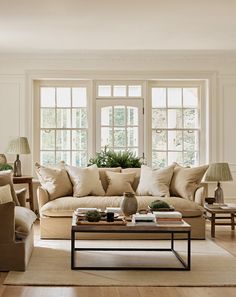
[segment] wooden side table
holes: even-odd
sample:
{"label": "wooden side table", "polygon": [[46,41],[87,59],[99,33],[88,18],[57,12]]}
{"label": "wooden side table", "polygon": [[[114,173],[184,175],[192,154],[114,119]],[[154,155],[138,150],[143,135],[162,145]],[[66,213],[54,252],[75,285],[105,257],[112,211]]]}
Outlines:
{"label": "wooden side table", "polygon": [[33,211],[34,211],[34,207],[33,192],[33,186],[32,181],[33,177],[31,176],[23,176],[19,177],[13,177],[13,183],[16,184],[28,184],[28,188],[29,196],[26,201],[27,203],[28,201],[30,205],[30,209]]}
{"label": "wooden side table", "polygon": [[[231,226],[231,230],[235,230],[235,223],[236,209],[235,207],[231,207],[230,209],[230,204],[228,204],[229,208],[225,209],[219,208],[221,207],[215,208],[214,206],[207,204],[205,204],[204,207],[206,211],[206,219],[209,219],[211,223],[211,237],[215,238],[215,226],[218,225]],[[227,222],[216,222],[216,220],[231,220]],[[209,215],[210,213],[210,217]]]}

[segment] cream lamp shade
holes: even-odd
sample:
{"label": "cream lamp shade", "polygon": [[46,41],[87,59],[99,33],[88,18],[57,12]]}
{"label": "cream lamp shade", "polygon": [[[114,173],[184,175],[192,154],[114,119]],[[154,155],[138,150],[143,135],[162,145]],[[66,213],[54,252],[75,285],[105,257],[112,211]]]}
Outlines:
{"label": "cream lamp shade", "polygon": [[217,187],[215,190],[214,194],[215,198],[215,202],[221,204],[221,205],[224,204],[224,197],[223,190],[221,187],[220,182],[223,181],[231,181],[233,180],[228,163],[213,163],[212,165],[211,163],[206,173],[204,180],[207,182],[217,182]]}
{"label": "cream lamp shade", "polygon": [[8,146],[8,148],[6,152],[9,154],[16,154],[17,157],[15,162],[14,163],[14,175],[15,177],[19,177],[22,176],[21,169],[21,162],[19,158],[19,155],[22,154],[30,154],[30,149],[28,141],[29,140],[25,137],[18,137],[16,138],[11,140]]}
{"label": "cream lamp shade", "polygon": [[233,180],[228,163],[212,163],[214,164],[210,164],[205,176],[204,180],[208,182],[230,181],[232,181]]}

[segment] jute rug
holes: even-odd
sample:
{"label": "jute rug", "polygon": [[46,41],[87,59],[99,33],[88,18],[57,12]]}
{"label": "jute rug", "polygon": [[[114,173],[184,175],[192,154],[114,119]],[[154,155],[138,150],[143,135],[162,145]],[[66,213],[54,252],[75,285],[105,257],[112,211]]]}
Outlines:
{"label": "jute rug", "polygon": [[[6,285],[34,285],[67,286],[236,286],[236,258],[209,240],[201,241],[192,241],[192,267],[191,271],[154,271],[122,270],[116,271],[100,270],[72,271],[70,268],[70,241],[62,240],[37,240],[27,271],[23,272],[9,272],[4,283]],[[120,253],[108,252],[90,252],[86,251],[77,256],[77,260],[79,264],[94,265],[139,265],[143,266],[147,265],[180,266],[177,260],[169,253],[161,252],[124,252]],[[97,245],[104,246],[125,247],[129,246],[150,247],[164,247],[168,246],[169,242],[164,240],[156,241],[87,241],[80,241],[80,246],[93,246]],[[186,250],[186,241],[179,240],[176,244],[176,248],[183,257]]]}

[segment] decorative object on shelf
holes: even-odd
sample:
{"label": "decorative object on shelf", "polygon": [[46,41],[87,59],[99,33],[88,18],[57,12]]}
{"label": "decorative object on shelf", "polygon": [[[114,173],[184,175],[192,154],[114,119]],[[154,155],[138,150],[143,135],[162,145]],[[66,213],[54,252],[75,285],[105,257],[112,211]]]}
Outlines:
{"label": "decorative object on shelf", "polygon": [[0,154],[0,165],[3,165],[7,163],[7,160],[5,155],[4,154]]}
{"label": "decorative object on shelf", "polygon": [[206,173],[204,180],[207,182],[217,182],[217,187],[215,190],[215,202],[220,204],[224,204],[224,199],[223,190],[220,185],[220,182],[227,181],[231,181],[233,180],[228,163],[213,163],[212,165],[211,163]]}
{"label": "decorative object on shelf", "polygon": [[161,200],[156,200],[152,202],[151,202],[149,206],[149,209],[152,211],[158,211],[156,210],[163,211],[174,211],[174,208],[171,206],[166,202]]}
{"label": "decorative object on shelf", "polygon": [[136,196],[131,192],[124,192],[122,200],[120,206],[122,211],[125,216],[129,216],[136,213],[138,208],[138,204]]}
{"label": "decorative object on shelf", "polygon": [[14,163],[14,175],[15,177],[19,177],[22,176],[21,167],[21,162],[19,158],[19,155],[22,154],[30,154],[30,150],[28,142],[28,139],[25,137],[19,137],[12,139],[9,144],[7,151],[8,154],[16,154],[16,160]]}
{"label": "decorative object on shelf", "polygon": [[86,214],[86,218],[88,222],[99,222],[101,218],[101,215],[99,211],[95,210],[93,211],[88,211]]}
{"label": "decorative object on shelf", "polygon": [[104,150],[100,150],[102,151],[98,153],[97,152],[95,157],[90,159],[89,161],[89,165],[95,164],[99,167],[103,167],[110,168],[114,167],[129,168],[140,168],[142,164],[142,162],[141,158],[137,157],[133,152],[129,151],[122,151],[116,152],[110,149],[106,146],[105,146]]}
{"label": "decorative object on shelf", "polygon": [[215,201],[215,197],[206,197],[205,199],[205,203],[206,202],[209,204],[213,204]]}
{"label": "decorative object on shelf", "polygon": [[0,164],[0,171],[11,170],[13,170],[13,167],[9,164]]}

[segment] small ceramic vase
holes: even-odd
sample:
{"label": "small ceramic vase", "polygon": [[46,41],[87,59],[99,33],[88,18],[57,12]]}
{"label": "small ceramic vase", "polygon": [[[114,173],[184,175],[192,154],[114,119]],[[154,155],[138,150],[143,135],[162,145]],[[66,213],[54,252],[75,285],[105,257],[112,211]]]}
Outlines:
{"label": "small ceramic vase", "polygon": [[120,206],[122,211],[125,216],[129,216],[136,213],[138,208],[138,206],[137,199],[133,193],[129,192],[124,192],[122,201]]}

